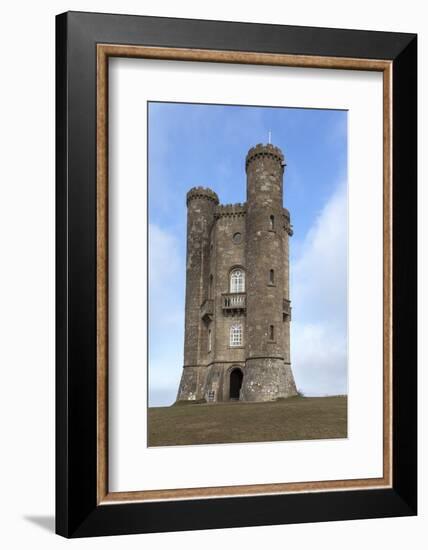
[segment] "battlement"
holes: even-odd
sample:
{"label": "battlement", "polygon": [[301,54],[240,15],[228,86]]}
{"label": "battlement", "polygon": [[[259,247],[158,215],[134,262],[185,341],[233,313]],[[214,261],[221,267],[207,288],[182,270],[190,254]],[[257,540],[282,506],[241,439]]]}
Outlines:
{"label": "battlement", "polygon": [[249,164],[254,160],[258,158],[265,157],[269,157],[275,159],[280,162],[283,167],[285,166],[285,159],[281,149],[271,144],[263,144],[259,143],[248,151],[245,164],[246,169],[248,169]]}
{"label": "battlement", "polygon": [[244,216],[246,213],[246,203],[236,203],[234,204],[227,204],[223,205],[221,204],[216,206],[215,211],[215,218],[217,219],[221,217],[229,217]]}
{"label": "battlement", "polygon": [[193,188],[188,191],[186,198],[186,203],[188,207],[190,201],[196,199],[204,199],[212,201],[217,205],[219,204],[219,200],[218,196],[214,191],[209,188],[199,186]]}

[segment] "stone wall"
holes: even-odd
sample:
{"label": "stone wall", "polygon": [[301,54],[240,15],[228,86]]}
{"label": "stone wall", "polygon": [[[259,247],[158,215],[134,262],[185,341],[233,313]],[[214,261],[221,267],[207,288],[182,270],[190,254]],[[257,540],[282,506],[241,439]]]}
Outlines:
{"label": "stone wall", "polygon": [[267,358],[259,358],[255,359],[247,359],[244,372],[244,381],[242,389],[242,400],[247,401],[268,401],[280,398],[286,398],[296,394],[296,388],[290,365],[284,363],[283,359]]}
{"label": "stone wall", "polygon": [[[229,282],[231,270],[236,267],[242,267],[246,272],[245,257],[245,215],[217,216],[213,238],[213,254],[211,267],[214,277],[215,303],[215,316],[213,324],[214,335],[211,362],[235,361],[240,362],[245,360],[245,350],[246,318],[245,314],[227,315],[223,314],[223,295],[230,292]],[[241,323],[243,327],[244,341],[242,348],[231,348],[229,344],[229,337],[230,327],[235,323]],[[234,242],[233,238],[238,232],[241,237]]]}
{"label": "stone wall", "polygon": [[184,366],[176,400],[187,400],[191,401],[203,399],[205,390],[207,374],[207,368],[205,367]]}

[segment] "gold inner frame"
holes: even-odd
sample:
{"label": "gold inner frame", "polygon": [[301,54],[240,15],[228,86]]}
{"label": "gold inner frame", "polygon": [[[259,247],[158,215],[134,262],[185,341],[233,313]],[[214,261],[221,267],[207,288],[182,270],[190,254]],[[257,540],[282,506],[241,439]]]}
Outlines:
{"label": "gold inner frame", "polygon": [[[97,44],[97,273],[97,504],[102,505],[112,503],[195,498],[205,498],[303,492],[384,488],[392,486],[392,239],[392,61],[262,53],[101,44]],[[379,478],[265,484],[160,490],[147,490],[124,492],[109,492],[108,485],[108,61],[109,57],[121,57],[280,66],[374,71],[383,72],[383,476]]]}

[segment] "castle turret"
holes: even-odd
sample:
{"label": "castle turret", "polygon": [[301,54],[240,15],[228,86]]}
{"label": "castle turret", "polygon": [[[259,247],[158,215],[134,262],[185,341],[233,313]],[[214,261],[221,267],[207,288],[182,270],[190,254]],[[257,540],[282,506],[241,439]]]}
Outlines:
{"label": "castle turret", "polygon": [[184,368],[177,398],[181,400],[196,400],[202,398],[206,375],[206,366],[203,360],[207,345],[207,331],[201,318],[200,309],[202,303],[208,294],[210,272],[210,235],[214,221],[215,208],[219,202],[217,194],[208,188],[194,187],[187,194],[187,239],[186,272],[185,323]]}
{"label": "castle turret", "polygon": [[266,401],[297,394],[290,364],[289,339],[290,306],[288,290],[288,238],[290,231],[288,213],[283,207],[283,176],[285,164],[284,156],[280,149],[270,144],[266,145],[259,144],[248,152],[246,159],[247,186],[246,239],[247,305],[246,318],[247,327],[246,340],[246,359],[241,394],[241,399],[248,401]]}

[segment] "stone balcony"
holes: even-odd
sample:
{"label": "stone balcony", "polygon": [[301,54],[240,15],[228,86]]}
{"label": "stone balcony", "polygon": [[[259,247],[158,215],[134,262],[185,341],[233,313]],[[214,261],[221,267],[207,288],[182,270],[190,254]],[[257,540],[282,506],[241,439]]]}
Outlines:
{"label": "stone balcony", "polygon": [[283,320],[286,321],[286,320],[291,321],[291,304],[290,300],[284,298],[283,301]]}
{"label": "stone balcony", "polygon": [[211,321],[214,313],[214,300],[209,298],[205,300],[204,301],[200,307],[200,311],[201,319],[205,321]]}
{"label": "stone balcony", "polygon": [[223,313],[242,313],[246,311],[246,293],[245,292],[241,293],[227,293],[222,295],[222,305]]}

